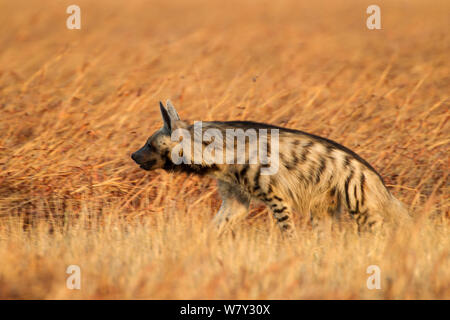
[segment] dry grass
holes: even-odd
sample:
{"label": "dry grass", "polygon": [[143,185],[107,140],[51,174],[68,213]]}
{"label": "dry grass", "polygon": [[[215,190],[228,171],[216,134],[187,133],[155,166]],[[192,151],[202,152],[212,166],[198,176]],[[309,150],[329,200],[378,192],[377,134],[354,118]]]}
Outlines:
{"label": "dry grass", "polygon": [[[383,31],[368,31],[365,26],[366,1],[196,1],[75,1],[82,9],[82,30],[72,31],[65,29],[66,8],[73,1],[2,1],[0,13],[0,298],[91,298],[246,299],[373,298],[377,299],[450,298],[449,173],[449,63],[450,41],[448,16],[450,2],[442,1],[380,1]],[[208,223],[220,204],[214,181],[159,172],[145,173],[132,163],[129,157],[161,123],[156,102],[170,97],[183,117],[192,120],[256,120],[296,128],[329,137],[355,150],[378,169],[395,195],[410,207],[416,218],[414,228],[397,231],[393,236],[358,236],[344,229],[320,238],[307,227],[299,228],[300,242],[285,246],[265,209],[254,208],[249,218],[219,239],[208,232]],[[82,290],[65,289],[66,269],[69,264],[81,265]],[[366,289],[366,267],[379,264],[382,272],[382,290]]]}

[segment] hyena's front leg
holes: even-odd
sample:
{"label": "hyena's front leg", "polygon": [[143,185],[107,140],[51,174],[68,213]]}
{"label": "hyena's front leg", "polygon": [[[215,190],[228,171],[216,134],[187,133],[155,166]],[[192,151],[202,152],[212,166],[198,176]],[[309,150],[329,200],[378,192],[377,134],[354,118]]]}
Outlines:
{"label": "hyena's front leg", "polygon": [[292,219],[292,211],[289,205],[280,197],[275,194],[265,197],[261,200],[263,200],[267,206],[269,206],[278,225],[283,235],[289,238],[295,238],[296,236],[294,226]]}
{"label": "hyena's front leg", "polygon": [[268,192],[259,192],[256,196],[262,201],[270,208],[277,223],[283,235],[289,238],[295,238],[296,236],[292,219],[292,211],[290,206],[281,196],[275,193],[269,188]]}
{"label": "hyena's front leg", "polygon": [[225,226],[240,217],[248,213],[250,201],[250,196],[246,193],[241,190],[239,186],[234,185],[224,181],[218,180],[218,186],[219,192],[223,201],[221,206],[218,212],[213,219],[213,223],[218,230],[222,231]]}
{"label": "hyena's front leg", "polygon": [[296,235],[292,218],[292,210],[289,204],[283,197],[280,193],[273,190],[277,189],[272,185],[270,176],[261,176],[258,171],[254,176],[252,189],[253,193],[253,196],[266,204],[270,208],[277,223],[283,235],[289,238],[296,238]]}

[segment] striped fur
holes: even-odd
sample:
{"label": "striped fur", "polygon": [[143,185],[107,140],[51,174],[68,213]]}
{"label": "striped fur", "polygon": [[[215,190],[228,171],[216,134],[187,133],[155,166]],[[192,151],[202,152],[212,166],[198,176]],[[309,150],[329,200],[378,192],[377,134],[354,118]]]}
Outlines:
{"label": "striped fur", "polygon": [[[387,189],[381,177],[372,166],[354,152],[331,140],[300,131],[255,122],[239,121],[221,122],[215,121],[202,123],[204,130],[215,128],[225,135],[226,129],[279,129],[279,169],[275,175],[261,175],[261,169],[264,165],[260,163],[249,164],[249,140],[246,139],[245,164],[232,164],[208,163],[208,158],[199,164],[185,164],[175,165],[169,156],[177,143],[170,140],[170,134],[177,128],[188,129],[194,137],[193,126],[182,122],[169,101],[167,111],[161,103],[164,127],[151,136],[144,147],[134,153],[132,157],[144,170],[151,170],[159,168],[174,172],[184,172],[215,177],[218,181],[218,188],[223,201],[222,205],[213,222],[221,229],[228,222],[248,213],[249,205],[252,199],[262,201],[270,208],[277,223],[282,231],[289,236],[294,234],[292,214],[296,213],[310,216],[313,227],[319,225],[323,216],[336,216],[346,211],[356,221],[359,231],[379,229],[385,219],[395,215],[401,215],[407,212],[403,206]],[[223,140],[225,152],[237,150],[227,150],[230,144]],[[203,148],[208,146],[204,143]]]}

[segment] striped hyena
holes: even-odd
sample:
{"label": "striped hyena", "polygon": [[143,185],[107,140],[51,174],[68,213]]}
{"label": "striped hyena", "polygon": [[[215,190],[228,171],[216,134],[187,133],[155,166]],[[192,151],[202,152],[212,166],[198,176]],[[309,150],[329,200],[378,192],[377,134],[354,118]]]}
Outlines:
{"label": "striped hyena", "polygon": [[[229,221],[248,212],[251,199],[260,200],[270,208],[281,230],[288,235],[293,235],[292,213],[297,212],[304,215],[309,214],[313,226],[317,225],[321,217],[329,215],[334,217],[346,211],[354,218],[360,231],[377,229],[386,218],[403,215],[407,212],[401,203],[387,189],[381,177],[371,165],[351,150],[331,140],[297,130],[273,126],[268,124],[244,121],[232,121],[222,122],[216,121],[196,123],[189,125],[181,120],[173,106],[168,100],[166,109],[161,102],[160,107],[164,126],[152,135],[141,149],[133,153],[131,157],[144,170],[162,169],[173,172],[184,172],[215,177],[218,182],[218,189],[223,201],[213,221],[220,229]],[[261,141],[266,142],[267,148],[263,150]],[[266,153],[266,158],[257,157],[262,153]]]}

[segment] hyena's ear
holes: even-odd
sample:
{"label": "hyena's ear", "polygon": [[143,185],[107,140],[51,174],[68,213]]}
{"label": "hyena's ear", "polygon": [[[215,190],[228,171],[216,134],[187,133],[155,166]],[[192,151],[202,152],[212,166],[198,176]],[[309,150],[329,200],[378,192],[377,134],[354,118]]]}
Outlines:
{"label": "hyena's ear", "polygon": [[167,100],[166,104],[168,113],[169,113],[170,119],[173,121],[179,121],[180,119],[179,115],[178,114],[170,100]]}
{"label": "hyena's ear", "polygon": [[175,130],[179,128],[183,128],[187,126],[187,123],[181,121],[179,116],[173,105],[170,100],[167,100],[166,107],[167,105],[167,111],[169,115],[170,119],[171,131]]}
{"label": "hyena's ear", "polygon": [[168,132],[169,133],[171,133],[172,130],[171,125],[171,120],[168,112],[162,103],[161,101],[160,103],[160,109],[162,117],[164,124],[164,130]]}

